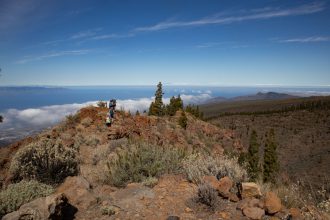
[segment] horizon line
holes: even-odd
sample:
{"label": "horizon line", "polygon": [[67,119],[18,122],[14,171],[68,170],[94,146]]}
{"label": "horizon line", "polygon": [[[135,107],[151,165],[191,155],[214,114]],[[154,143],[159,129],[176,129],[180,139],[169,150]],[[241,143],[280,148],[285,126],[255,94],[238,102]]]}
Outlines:
{"label": "horizon line", "polygon": [[[178,84],[162,83],[163,87],[177,86],[181,86],[186,87],[191,86],[196,87],[194,86],[207,87],[330,87],[330,85],[295,85],[275,84],[260,84],[248,85],[228,84],[188,84],[184,83],[182,84]],[[155,86],[158,84],[156,83],[154,84],[112,84],[84,85],[63,85],[43,84],[32,84],[18,85],[16,84],[0,85],[0,87],[56,87],[105,87],[116,86],[114,87],[123,86],[128,86],[126,87],[135,86]]]}

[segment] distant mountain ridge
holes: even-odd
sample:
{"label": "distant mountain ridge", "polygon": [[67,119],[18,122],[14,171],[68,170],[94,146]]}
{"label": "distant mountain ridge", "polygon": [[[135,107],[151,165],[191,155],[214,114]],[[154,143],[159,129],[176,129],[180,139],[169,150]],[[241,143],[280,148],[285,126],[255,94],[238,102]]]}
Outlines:
{"label": "distant mountain ridge", "polygon": [[3,92],[8,92],[25,91],[38,91],[55,90],[65,90],[67,89],[63,87],[49,86],[0,86],[0,91]]}
{"label": "distant mountain ridge", "polygon": [[246,101],[265,100],[278,100],[282,99],[299,98],[299,96],[295,96],[284,93],[270,92],[262,93],[264,92],[259,92],[254,95],[239,96],[231,98],[220,97],[216,97],[211,99],[206,102],[209,103],[226,102],[239,101]]}

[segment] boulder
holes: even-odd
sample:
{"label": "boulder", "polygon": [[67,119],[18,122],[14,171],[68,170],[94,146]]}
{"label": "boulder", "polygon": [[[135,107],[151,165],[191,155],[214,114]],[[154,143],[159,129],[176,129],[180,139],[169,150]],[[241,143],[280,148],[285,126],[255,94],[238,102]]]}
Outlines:
{"label": "boulder", "polygon": [[228,198],[230,194],[230,190],[233,186],[233,182],[228,176],[224,176],[226,177],[221,178],[218,183],[218,187],[217,189],[221,196],[225,198]]}
{"label": "boulder", "polygon": [[46,197],[39,198],[21,206],[17,211],[10,213],[6,215],[1,219],[6,220],[14,220],[31,219],[35,220],[54,219],[74,219],[74,216],[78,209],[69,204],[67,197],[63,194],[54,194]]}
{"label": "boulder", "polygon": [[289,212],[293,220],[300,219],[302,218],[301,211],[299,209],[295,208],[290,208]]}
{"label": "boulder", "polygon": [[203,178],[203,182],[207,183],[208,184],[214,188],[214,189],[218,189],[219,183],[219,182],[215,176],[204,176]]}
{"label": "boulder", "polygon": [[59,193],[64,193],[71,203],[79,209],[86,209],[92,205],[97,203],[96,197],[89,191],[91,187],[89,183],[84,177],[80,176],[74,176],[72,177],[67,177],[64,182],[64,183],[59,186],[56,192]]}
{"label": "boulder", "polygon": [[281,201],[277,196],[275,193],[271,192],[267,192],[265,196],[265,208],[266,212],[270,214],[274,214],[280,211],[282,207]]}
{"label": "boulder", "polygon": [[237,207],[235,207],[239,210],[242,210],[248,207],[252,208],[253,207],[257,207],[263,209],[264,206],[262,201],[258,199],[254,198],[247,198],[242,200],[237,203]]}
{"label": "boulder", "polygon": [[243,209],[243,214],[249,218],[252,219],[256,220],[263,219],[261,218],[265,215],[265,211],[263,209],[256,207],[247,207]]}
{"label": "boulder", "polygon": [[230,193],[228,197],[228,199],[232,202],[236,202],[240,201],[240,200],[236,194],[232,193]]}
{"label": "boulder", "polygon": [[242,190],[241,195],[243,199],[246,198],[257,197],[261,197],[262,194],[261,193],[260,187],[255,183],[253,182],[245,182],[243,183],[242,184]]}

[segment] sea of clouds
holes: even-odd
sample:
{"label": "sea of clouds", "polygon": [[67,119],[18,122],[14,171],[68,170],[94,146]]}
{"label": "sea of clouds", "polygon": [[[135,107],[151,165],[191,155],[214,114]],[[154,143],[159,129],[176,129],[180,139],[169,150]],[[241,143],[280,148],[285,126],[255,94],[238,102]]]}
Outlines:
{"label": "sea of clouds", "polygon": [[[90,102],[58,105],[45,106],[37,108],[30,108],[21,110],[15,109],[10,109],[5,111],[0,114],[3,115],[4,119],[3,123],[0,124],[0,141],[9,138],[13,139],[13,134],[17,134],[20,138],[27,135],[30,135],[32,130],[38,131],[49,127],[63,120],[67,115],[74,114],[80,109],[87,106],[96,106],[97,101],[88,101]],[[120,109],[134,113],[138,110],[138,111],[142,112],[149,109],[150,104],[154,99],[154,97],[147,98],[118,100],[117,101],[117,109]],[[182,94],[181,97],[184,103],[187,104],[193,103],[196,104],[204,102],[212,97],[210,93],[201,93],[203,94],[190,95]],[[170,98],[164,98],[163,100],[165,104],[169,103]]]}

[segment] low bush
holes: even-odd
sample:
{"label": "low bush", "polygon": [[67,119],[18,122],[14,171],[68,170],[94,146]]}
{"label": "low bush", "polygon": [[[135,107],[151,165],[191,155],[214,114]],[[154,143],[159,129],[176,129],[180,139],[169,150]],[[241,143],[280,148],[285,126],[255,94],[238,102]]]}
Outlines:
{"label": "low bush", "polygon": [[15,155],[12,160],[9,172],[10,172],[13,181],[15,182],[19,181],[23,179],[34,179],[44,183],[55,184],[60,183],[65,177],[70,176],[77,175],[78,171],[78,164],[77,151],[73,149],[63,147],[60,141],[56,141],[49,139],[43,139],[38,142],[33,143],[19,150]]}
{"label": "low bush", "polygon": [[93,121],[94,120],[89,117],[85,117],[87,118],[82,119],[81,124],[86,127],[89,127],[92,123]]}
{"label": "low bush", "polygon": [[71,114],[67,116],[66,117],[65,126],[68,127],[73,127],[79,122],[79,118],[78,114],[71,115]]}
{"label": "low bush", "polygon": [[209,207],[213,210],[215,210],[219,204],[220,201],[219,198],[217,190],[207,183],[203,183],[198,186],[197,199],[197,201],[208,206]]}
{"label": "low bush", "polygon": [[149,177],[143,181],[143,185],[147,186],[152,188],[153,187],[156,185],[157,185],[158,181],[158,179],[154,177]]}
{"label": "low bush", "polygon": [[102,207],[101,211],[102,215],[106,215],[110,216],[116,214],[116,208],[113,206],[104,206],[106,207]]}
{"label": "low bush", "polygon": [[6,189],[0,192],[0,217],[8,213],[12,212],[16,210],[22,205],[31,201],[39,197],[42,197],[47,196],[54,192],[54,191],[53,187],[45,184],[43,184],[33,180],[31,181],[24,181],[24,180],[18,183],[9,185]]}
{"label": "low bush", "polygon": [[239,182],[247,180],[247,174],[246,170],[239,165],[236,158],[228,158],[224,156],[215,158],[211,156],[207,156],[199,154],[190,154],[183,162],[183,168],[187,176],[188,180],[197,184],[202,183],[202,178],[207,175],[211,175],[219,177],[229,176],[234,182]]}
{"label": "low bush", "polygon": [[107,106],[107,102],[102,101],[98,101],[97,104],[98,107],[101,108],[106,108]]}
{"label": "low bush", "polygon": [[185,155],[185,151],[180,149],[170,147],[166,147],[150,145],[145,143],[140,143],[136,144],[133,144],[127,148],[117,152],[117,156],[107,163],[107,182],[113,185],[121,187],[125,185],[130,182],[141,182],[150,177],[156,177],[156,178],[165,173],[175,173],[181,169],[181,162]]}
{"label": "low bush", "polygon": [[90,135],[90,136],[85,137],[85,144],[88,146],[93,146],[93,147],[97,146],[100,142],[99,138],[98,137],[94,135]]}

